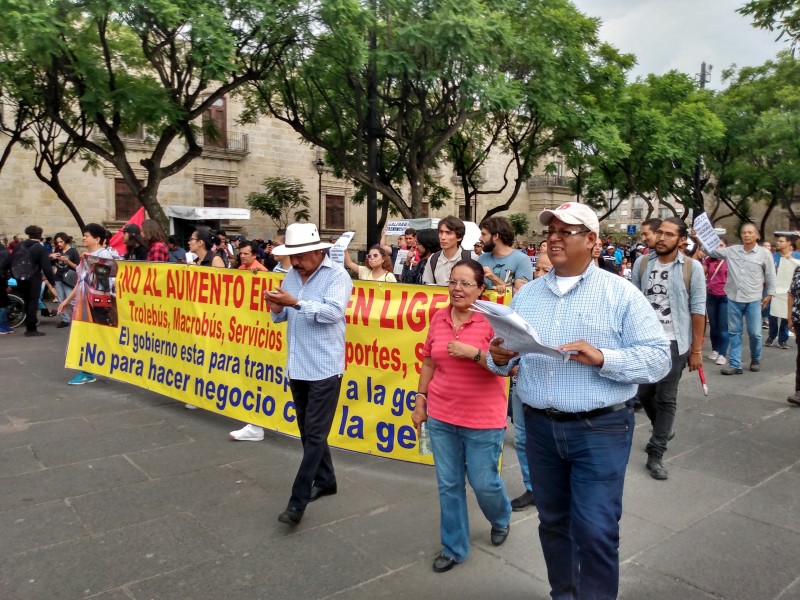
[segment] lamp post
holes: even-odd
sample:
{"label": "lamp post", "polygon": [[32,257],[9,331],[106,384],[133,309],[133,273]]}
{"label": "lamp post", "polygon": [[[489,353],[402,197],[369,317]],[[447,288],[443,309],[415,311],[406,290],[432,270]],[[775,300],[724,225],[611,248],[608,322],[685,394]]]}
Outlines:
{"label": "lamp post", "polygon": [[316,170],[318,174],[318,217],[319,221],[318,226],[321,231],[323,227],[322,200],[322,191],[321,187],[322,181],[322,176],[324,168],[324,162],[319,155],[314,163]]}

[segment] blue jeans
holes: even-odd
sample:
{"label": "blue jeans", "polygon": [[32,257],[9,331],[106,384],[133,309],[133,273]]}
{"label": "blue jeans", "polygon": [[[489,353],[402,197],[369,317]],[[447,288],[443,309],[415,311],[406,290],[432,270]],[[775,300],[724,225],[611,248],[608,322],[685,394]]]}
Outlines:
{"label": "blue jeans", "polygon": [[511,507],[504,483],[500,476],[498,465],[504,439],[505,429],[475,429],[451,425],[428,416],[428,426],[439,491],[441,522],[440,528],[443,553],[460,563],[466,559],[470,549],[465,477],[469,480],[483,514],[493,527],[504,528],[510,523]]}
{"label": "blue jeans", "polygon": [[760,362],[762,349],[761,302],[757,300],[747,303],[736,302],[729,299],[728,306],[728,330],[730,341],[729,365],[734,368],[741,368],[741,358],[743,327],[743,320],[746,320],[747,333],[749,338],[751,362]]}
{"label": "blue jeans", "polygon": [[621,517],[624,477],[630,453],[634,424],[633,409],[628,408],[593,418],[559,422],[531,409],[525,409],[527,451],[540,519],[539,536],[547,567],[552,600],[612,600],[617,598],[619,583],[619,521]]}
{"label": "blue jeans", "polygon": [[517,456],[525,489],[532,492],[532,485],[531,481],[527,455],[525,447],[525,439],[526,437],[523,405],[521,400],[516,392],[516,385],[512,385],[510,391],[512,410],[512,415],[514,430],[514,446]]}
{"label": "blue jeans", "polygon": [[788,320],[769,315],[769,320],[768,339],[774,339],[777,337],[779,343],[786,343],[789,337]]}
{"label": "blue jeans", "polygon": [[[57,294],[57,299],[62,303],[72,291],[72,287],[68,286],[62,281],[55,281],[55,287]],[[70,303],[61,315],[63,323],[71,323],[73,307]]]}
{"label": "blue jeans", "polygon": [[728,299],[726,295],[719,296],[711,294],[707,294],[706,299],[706,305],[709,323],[709,332],[712,350],[717,352],[724,357],[727,354],[729,342],[728,327]]}

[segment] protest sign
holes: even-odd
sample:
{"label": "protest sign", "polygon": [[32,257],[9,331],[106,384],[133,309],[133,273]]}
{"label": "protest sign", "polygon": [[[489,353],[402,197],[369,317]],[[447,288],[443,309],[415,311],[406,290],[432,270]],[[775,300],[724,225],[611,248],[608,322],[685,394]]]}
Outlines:
{"label": "protest sign", "polygon": [[[119,261],[117,267],[114,327],[81,321],[73,322],[65,366],[130,383],[229,417],[289,435],[298,436],[294,406],[285,368],[287,343],[285,323],[273,324],[263,299],[263,292],[279,287],[283,274],[207,268],[183,265]],[[329,439],[331,446],[401,460],[430,463],[432,458],[418,455],[416,433],[411,421],[422,357],[421,353],[431,316],[449,302],[447,288],[362,281],[356,281],[346,315],[346,367],[338,409]],[[487,298],[507,303],[511,295],[497,296],[492,292]],[[78,303],[85,303],[84,292],[80,289]]]}

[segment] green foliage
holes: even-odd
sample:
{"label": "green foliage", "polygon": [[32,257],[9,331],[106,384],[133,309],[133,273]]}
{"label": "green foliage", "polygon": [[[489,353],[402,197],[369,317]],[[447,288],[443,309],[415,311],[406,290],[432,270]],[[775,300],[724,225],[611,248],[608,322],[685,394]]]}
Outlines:
{"label": "green foliage", "polygon": [[[165,225],[167,220],[156,197],[162,179],[174,175],[202,153],[201,117],[214,103],[254,79],[260,79],[293,41],[306,16],[298,0],[272,0],[267,3],[255,0],[59,0],[0,0],[4,19],[0,21],[0,94],[33,122],[55,125],[71,144],[114,166],[146,207],[150,216]],[[141,156],[142,143],[129,152],[128,137],[145,130],[150,152]],[[147,174],[143,183],[139,171],[143,167]],[[216,134],[204,123],[209,138]]]}
{"label": "green foliage", "polygon": [[264,180],[263,185],[265,191],[258,193],[253,193],[249,195],[246,201],[251,208],[268,216],[275,224],[277,228],[286,228],[290,222],[306,221],[310,219],[310,203],[304,187],[299,179],[286,177],[271,177]]}
{"label": "green foliage", "polygon": [[779,39],[785,36],[791,39],[793,45],[797,43],[798,38],[800,38],[800,3],[796,0],[751,0],[736,11],[741,14],[752,18],[754,27],[779,32]]}
{"label": "green foliage", "polygon": [[515,236],[526,236],[530,228],[528,216],[526,213],[514,213],[508,215],[508,218],[511,223]]}

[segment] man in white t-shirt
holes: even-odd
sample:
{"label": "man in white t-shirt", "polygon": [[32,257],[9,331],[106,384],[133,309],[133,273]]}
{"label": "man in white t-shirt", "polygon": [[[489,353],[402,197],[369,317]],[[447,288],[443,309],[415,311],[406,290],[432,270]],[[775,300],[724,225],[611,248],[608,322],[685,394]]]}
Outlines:
{"label": "man in white t-shirt", "polygon": [[688,361],[690,372],[702,367],[702,346],[705,324],[706,283],[701,263],[687,258],[678,248],[688,237],[687,225],[679,219],[672,217],[662,221],[655,232],[654,252],[639,257],[631,272],[632,283],[643,292],[653,308],[670,342],[672,366],[667,375],[657,382],[639,385],[637,396],[652,424],[652,434],[646,448],[648,455],[646,467],[654,479],[665,480],[669,475],[662,462],[669,441],[674,436],[673,427],[677,403],[677,392],[682,373]]}

